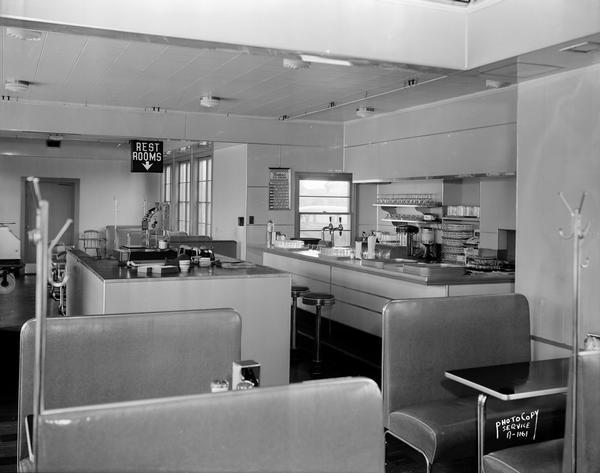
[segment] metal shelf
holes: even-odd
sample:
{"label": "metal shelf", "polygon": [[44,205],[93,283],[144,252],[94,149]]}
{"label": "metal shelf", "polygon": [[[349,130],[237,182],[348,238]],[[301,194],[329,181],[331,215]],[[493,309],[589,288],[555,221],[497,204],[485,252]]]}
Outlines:
{"label": "metal shelf", "polygon": [[426,209],[434,208],[438,208],[442,207],[442,203],[424,204],[379,204],[375,203],[377,204],[372,204],[373,206],[378,207],[386,207],[395,208],[399,207],[418,208],[428,208]]}
{"label": "metal shelf", "polygon": [[425,221],[427,220],[418,220],[402,219],[388,218],[384,218],[380,220],[384,222],[397,223],[404,223],[425,224],[429,225],[430,224],[438,224],[442,222],[439,220]]}
{"label": "metal shelf", "polygon": [[476,223],[480,221],[480,218],[476,217],[460,216],[445,216],[441,218],[443,219],[441,220],[445,221],[447,220],[454,221],[475,222]]}

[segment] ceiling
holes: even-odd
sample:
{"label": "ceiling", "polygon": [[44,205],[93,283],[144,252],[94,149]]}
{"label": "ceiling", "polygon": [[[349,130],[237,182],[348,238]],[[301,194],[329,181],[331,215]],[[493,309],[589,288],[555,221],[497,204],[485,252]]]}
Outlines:
{"label": "ceiling", "polygon": [[[351,66],[305,63],[306,68],[292,69],[284,67],[285,53],[270,50],[251,54],[243,50],[193,47],[130,39],[90,36],[62,32],[42,31],[39,40],[21,40],[8,35],[9,27],[3,25],[0,29],[0,78],[2,88],[9,80],[30,84],[27,90],[15,92],[2,89],[3,100],[29,102],[48,102],[105,107],[125,107],[137,109],[208,113],[277,119],[343,122],[357,119],[356,110],[360,107],[371,107],[377,115],[493,88],[501,87],[544,75],[596,63],[600,60],[600,52],[593,46],[587,53],[559,51],[567,44],[558,45],[468,71],[447,70],[397,64],[356,64]],[[210,108],[201,107],[201,96],[221,97],[218,107]],[[583,41],[600,42],[600,35],[593,35],[570,43]],[[443,2],[447,0],[425,0]]]}

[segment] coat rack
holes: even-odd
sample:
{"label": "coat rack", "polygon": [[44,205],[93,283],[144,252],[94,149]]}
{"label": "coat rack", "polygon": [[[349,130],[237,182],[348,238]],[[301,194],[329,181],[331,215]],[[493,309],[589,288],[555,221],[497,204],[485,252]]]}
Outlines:
{"label": "coat rack", "polygon": [[581,242],[588,233],[591,225],[589,221],[584,227],[582,222],[581,213],[584,201],[587,193],[583,192],[578,208],[572,209],[561,191],[559,195],[571,216],[571,228],[569,234],[559,228],[559,233],[562,238],[573,241],[573,286],[572,284],[573,296],[572,331],[572,347],[571,370],[572,375],[571,398],[571,403],[570,408],[572,413],[571,422],[571,429],[572,433],[571,444],[571,473],[576,473],[577,469],[577,403],[578,381],[578,366],[579,336],[581,315],[580,312],[580,271],[588,266],[589,262],[589,257],[582,264],[580,261],[580,248]]}
{"label": "coat rack", "polygon": [[[52,282],[48,275],[49,260],[48,256],[72,222],[69,217],[54,239],[49,243],[48,233],[49,205],[48,200],[43,200],[40,190],[38,177],[28,177],[26,181],[31,184],[36,207],[36,227],[28,232],[29,240],[36,246],[36,301],[35,316],[36,320],[35,335],[35,366],[33,384],[33,406],[34,422],[33,427],[34,453],[37,457],[38,439],[38,424],[39,416],[44,410],[43,394],[44,390],[44,366],[45,344],[45,326],[47,314],[47,283]],[[67,283],[65,278],[60,284]]]}

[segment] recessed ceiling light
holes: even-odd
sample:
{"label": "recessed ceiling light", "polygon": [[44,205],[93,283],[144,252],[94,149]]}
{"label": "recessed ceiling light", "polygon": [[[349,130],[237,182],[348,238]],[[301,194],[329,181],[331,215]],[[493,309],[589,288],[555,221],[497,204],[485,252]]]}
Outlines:
{"label": "recessed ceiling light", "polygon": [[369,117],[370,116],[374,115],[375,111],[376,110],[372,107],[362,106],[364,107],[359,107],[356,111],[356,115],[361,118]]}
{"label": "recessed ceiling light", "polygon": [[37,41],[41,40],[42,36],[43,35],[41,31],[27,29],[15,27],[7,27],[6,33],[9,38],[30,41]]}
{"label": "recessed ceiling light", "polygon": [[23,92],[28,90],[30,85],[30,82],[22,80],[6,80],[5,83],[4,88],[9,91],[14,92]]}
{"label": "recessed ceiling light", "polygon": [[207,108],[212,108],[217,107],[220,103],[220,98],[216,97],[208,96],[202,96],[200,100],[200,105]]}
{"label": "recessed ceiling light", "polygon": [[312,63],[319,63],[332,65],[353,66],[352,62],[345,60],[326,57],[311,55],[301,54],[300,57],[302,61]]}
{"label": "recessed ceiling light", "polygon": [[310,67],[310,64],[300,59],[290,58],[283,58],[283,67],[289,69],[295,70],[300,69],[306,69]]}

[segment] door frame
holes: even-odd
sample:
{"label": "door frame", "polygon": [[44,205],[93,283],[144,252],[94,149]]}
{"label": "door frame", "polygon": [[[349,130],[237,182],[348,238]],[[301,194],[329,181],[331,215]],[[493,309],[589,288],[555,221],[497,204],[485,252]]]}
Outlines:
{"label": "door frame", "polygon": [[[74,237],[74,245],[77,245],[79,236],[79,219],[80,197],[80,178],[75,178],[38,177],[40,183],[73,184],[74,192],[74,198],[73,221],[72,226]],[[21,253],[22,263],[25,256],[29,237],[25,227],[27,222],[27,215],[26,200],[27,186],[31,186],[26,177],[21,177],[21,222],[20,226],[21,242]],[[48,240],[49,244],[56,235],[48,235]]]}

